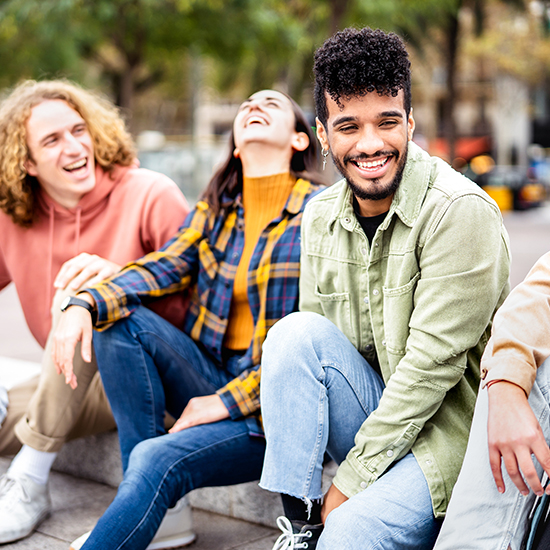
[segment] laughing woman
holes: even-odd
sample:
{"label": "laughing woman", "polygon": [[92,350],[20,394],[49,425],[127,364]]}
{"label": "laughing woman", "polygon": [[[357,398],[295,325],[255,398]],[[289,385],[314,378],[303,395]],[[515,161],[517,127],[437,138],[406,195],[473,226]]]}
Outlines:
{"label": "laughing woman", "polygon": [[[99,369],[119,430],[124,476],[116,497],[83,544],[82,549],[145,549],[153,538],[167,510],[191,490],[200,487],[236,484],[260,478],[265,445],[259,420],[259,364],[262,344],[269,329],[277,320],[297,309],[300,247],[300,225],[305,204],[319,188],[316,149],[314,137],[299,107],[288,96],[268,89],[254,94],[241,105],[233,125],[231,153],[176,236],[161,249],[125,267],[119,274],[77,295],[86,302],[75,304],[64,312],[55,340],[54,358],[69,384],[77,383],[71,370],[75,344],[81,340],[84,360],[91,354],[92,322],[97,331],[93,336]],[[190,306],[181,331],[163,320],[140,304],[189,288]],[[167,435],[164,428],[165,410],[178,419]],[[80,548],[83,541],[75,542],[73,548]]]}

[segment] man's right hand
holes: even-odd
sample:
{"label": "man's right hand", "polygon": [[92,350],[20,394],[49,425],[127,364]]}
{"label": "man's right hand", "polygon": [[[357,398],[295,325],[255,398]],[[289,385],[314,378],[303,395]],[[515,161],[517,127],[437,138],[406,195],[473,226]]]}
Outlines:
{"label": "man's right hand", "polygon": [[[77,343],[81,341],[81,354],[84,361],[90,362],[92,355],[92,339],[93,329],[91,316],[89,311],[82,307],[74,305],[70,307],[63,313],[53,336],[52,357],[58,374],[64,374],[66,383],[70,385],[73,390],[77,387],[77,380],[73,370],[73,360]],[[87,293],[82,293],[77,296],[88,302],[95,307],[95,302],[92,296]]]}
{"label": "man's right hand", "polygon": [[[499,492],[504,493],[505,487],[501,470],[501,456],[511,479],[522,494],[526,496],[529,492],[525,480],[537,495],[542,495],[544,491],[534,466],[532,456],[533,454],[550,477],[550,450],[538,421],[533,413],[524,390],[520,387],[512,383],[504,381],[492,383],[487,391],[489,400],[488,432],[489,455],[492,472]],[[550,488],[546,491],[550,494]]]}

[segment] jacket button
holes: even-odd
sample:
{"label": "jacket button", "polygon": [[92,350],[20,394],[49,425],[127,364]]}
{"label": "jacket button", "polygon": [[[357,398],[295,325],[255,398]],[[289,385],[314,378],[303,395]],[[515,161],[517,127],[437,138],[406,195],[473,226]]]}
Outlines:
{"label": "jacket button", "polygon": [[386,454],[387,454],[388,457],[392,457],[394,455],[394,451],[390,449],[391,450],[388,450]]}
{"label": "jacket button", "polygon": [[372,351],[373,347],[373,345],[371,344],[367,344],[364,349],[366,351]]}
{"label": "jacket button", "polygon": [[366,489],[367,486],[366,481],[365,483],[364,481],[360,483],[361,490],[362,489]]}
{"label": "jacket button", "polygon": [[367,297],[365,297],[363,301],[364,301],[365,304],[369,304],[369,298]]}
{"label": "jacket button", "polygon": [[379,290],[377,289],[375,289],[372,291],[373,295],[377,296],[379,294]]}

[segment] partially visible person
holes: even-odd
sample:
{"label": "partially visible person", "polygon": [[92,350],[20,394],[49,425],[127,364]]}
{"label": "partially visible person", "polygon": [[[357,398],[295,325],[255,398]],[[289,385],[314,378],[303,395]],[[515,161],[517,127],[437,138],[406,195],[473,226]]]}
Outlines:
{"label": "partially visible person", "polygon": [[[29,534],[52,511],[47,482],[52,463],[65,442],[74,438],[113,429],[115,425],[99,376],[95,357],[91,351],[83,358],[77,353],[72,367],[78,376],[78,385],[67,386],[53,364],[51,332],[62,316],[61,307],[71,307],[74,294],[85,284],[92,284],[118,271],[120,266],[161,246],[177,232],[189,210],[185,197],[170,179],[158,173],[138,168],[133,142],[117,109],[105,99],[66,81],[25,81],[15,88],[0,107],[0,290],[13,281],[19,297],[27,324],[44,351],[41,376],[6,391],[0,386],[0,422],[4,411],[7,415],[0,428],[0,454],[7,455],[19,452],[0,481],[0,543],[12,542]],[[186,302],[182,296],[158,305],[160,313],[180,327],[183,322]],[[189,508],[181,513],[189,517]]]}
{"label": "partially visible person", "polygon": [[[403,41],[394,34],[368,28],[343,30],[327,40],[316,53],[314,66],[317,133],[324,152],[329,152],[345,179],[310,200],[303,214],[299,312],[286,316],[271,329],[263,346],[261,390],[262,415],[267,443],[260,487],[282,494],[285,516],[278,521],[283,533],[273,549],[300,548],[323,550],[432,549],[464,454],[479,381],[479,361],[490,332],[492,317],[508,293],[509,255],[507,236],[497,204],[482,190],[438,158],[431,157],[412,141],[415,124],[412,111],[410,61]],[[320,484],[326,453],[340,465],[329,489],[324,496]]]}
{"label": "partially visible person", "polygon": [[527,518],[535,496],[545,494],[541,479],[543,472],[550,474],[550,254],[546,253],[535,265],[522,283],[515,287],[495,316],[491,338],[482,359],[482,389],[479,394],[464,463],[450,502],[446,518],[436,545],[436,550],[478,550],[505,549],[519,550],[527,527]]}
{"label": "partially visible person", "polygon": [[[78,294],[90,304],[93,316],[84,308],[73,308],[64,313],[56,333],[54,349],[56,362],[68,381],[74,381],[72,359],[76,344],[81,340],[84,353],[89,353],[92,332],[100,372],[117,422],[125,476],[115,499],[92,531],[73,543],[71,548],[143,550],[148,545],[168,508],[194,488],[239,483],[259,479],[265,447],[259,416],[259,367],[263,341],[274,322],[297,309],[300,262],[300,228],[304,206],[319,189],[315,138],[299,106],[287,96],[271,89],[255,93],[240,106],[234,121],[230,152],[177,236],[161,249],[125,267],[119,274]],[[190,288],[190,307],[181,331],[139,305],[149,297],[172,294]],[[162,421],[166,410],[178,420],[167,435]]]}

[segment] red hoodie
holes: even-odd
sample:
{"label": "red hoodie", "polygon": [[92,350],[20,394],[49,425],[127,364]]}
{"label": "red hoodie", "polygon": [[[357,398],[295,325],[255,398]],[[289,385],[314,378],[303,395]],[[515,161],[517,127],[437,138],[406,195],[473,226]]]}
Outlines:
{"label": "red hoodie", "polygon": [[[37,219],[30,228],[23,228],[15,224],[4,212],[0,210],[0,289],[14,282],[29,329],[43,348],[51,328],[51,306],[54,293],[53,282],[63,263],[82,252],[93,254],[123,265],[159,248],[176,233],[189,211],[187,201],[174,182],[164,175],[134,166],[128,167],[117,166],[110,175],[96,165],[96,185],[92,191],[83,196],[75,208],[64,208],[42,191],[37,202]],[[154,309],[177,326],[181,327],[184,313],[184,297],[177,296]]]}

